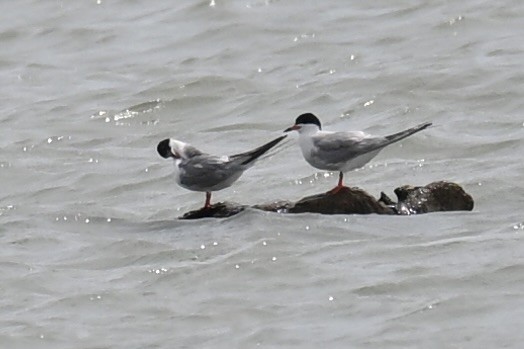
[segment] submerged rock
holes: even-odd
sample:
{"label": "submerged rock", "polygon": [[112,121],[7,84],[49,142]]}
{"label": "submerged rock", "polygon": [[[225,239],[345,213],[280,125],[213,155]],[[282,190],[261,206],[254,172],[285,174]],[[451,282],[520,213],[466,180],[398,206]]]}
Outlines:
{"label": "submerged rock", "polygon": [[474,204],[473,198],[468,194],[457,184],[450,182],[442,181],[434,182],[422,187],[406,185],[395,189],[395,193],[398,199],[396,206],[397,214],[417,214],[442,211],[469,211],[473,210]]}
{"label": "submerged rock", "polygon": [[[334,193],[328,192],[305,197],[294,203],[289,201],[276,201],[272,203],[252,206],[252,208],[266,211],[284,213],[305,213],[336,214],[390,214],[407,215],[443,211],[472,210],[474,205],[473,198],[462,189],[458,184],[444,181],[439,181],[418,187],[407,185],[394,189],[399,202],[395,202],[382,192],[378,200],[362,189],[345,187]],[[204,208],[186,213],[180,219],[193,219],[210,217],[217,218],[229,217],[245,210],[248,206],[229,203],[217,203],[208,208]]]}
{"label": "submerged rock", "polygon": [[290,208],[294,205],[291,201],[282,200],[278,200],[271,203],[256,205],[252,206],[253,208],[265,211],[281,213],[287,213]]}

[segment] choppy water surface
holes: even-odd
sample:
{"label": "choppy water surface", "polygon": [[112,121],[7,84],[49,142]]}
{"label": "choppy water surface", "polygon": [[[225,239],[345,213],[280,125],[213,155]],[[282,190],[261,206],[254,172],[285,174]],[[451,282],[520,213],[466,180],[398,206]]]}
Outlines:
{"label": "choppy water surface", "polygon": [[[523,214],[524,54],[522,42],[524,7],[520,1],[305,1],[216,0],[212,1],[26,1],[4,2],[0,16],[0,182],[0,294],[0,346],[4,348],[460,348],[520,348],[524,338],[524,219]],[[219,155],[248,150],[278,135],[306,110],[320,115],[326,129],[362,129],[385,135],[428,120],[435,126],[385,150],[366,167],[346,175],[348,183],[377,194],[403,184],[423,185],[442,178],[460,183],[476,200],[475,212],[432,214],[411,217],[287,215],[248,211],[230,219],[183,222],[174,218],[203,204],[204,196],[175,186],[171,164],[156,154],[157,141],[172,136]],[[234,187],[215,193],[213,199],[255,204],[280,199],[292,200],[332,188],[337,176],[315,171],[302,158],[293,136],[281,151],[244,174]]]}

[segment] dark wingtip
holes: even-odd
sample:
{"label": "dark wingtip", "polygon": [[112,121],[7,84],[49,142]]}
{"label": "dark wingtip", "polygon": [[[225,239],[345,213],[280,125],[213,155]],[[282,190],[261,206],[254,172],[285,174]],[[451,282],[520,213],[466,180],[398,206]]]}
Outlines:
{"label": "dark wingtip", "polygon": [[168,158],[172,156],[170,144],[169,146],[169,139],[163,139],[157,146],[157,151],[161,157],[162,156],[164,158]]}
{"label": "dark wingtip", "polygon": [[275,141],[275,145],[287,137],[288,136],[287,134],[285,135],[280,136],[273,141],[274,143]]}
{"label": "dark wingtip", "polygon": [[267,144],[266,144],[269,148],[268,150],[275,146],[288,136],[287,134],[280,136],[275,139]]}
{"label": "dark wingtip", "polygon": [[283,135],[261,146],[250,152],[238,155],[245,155],[249,154],[249,156],[246,160],[242,162],[242,165],[246,165],[254,161],[268,151],[275,146],[280,142],[287,137],[287,135]]}

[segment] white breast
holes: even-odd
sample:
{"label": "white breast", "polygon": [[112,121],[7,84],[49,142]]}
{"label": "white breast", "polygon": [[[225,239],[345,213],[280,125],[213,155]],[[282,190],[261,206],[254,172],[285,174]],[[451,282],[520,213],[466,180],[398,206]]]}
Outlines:
{"label": "white breast", "polygon": [[312,166],[321,169],[325,169],[322,164],[318,161],[318,158],[313,157],[312,154],[314,149],[313,142],[311,137],[307,135],[300,135],[298,141],[301,151],[305,160]]}

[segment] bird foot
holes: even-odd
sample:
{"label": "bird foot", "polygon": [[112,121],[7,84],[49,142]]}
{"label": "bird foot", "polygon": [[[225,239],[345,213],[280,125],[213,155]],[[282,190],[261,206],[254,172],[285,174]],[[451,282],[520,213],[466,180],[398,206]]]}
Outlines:
{"label": "bird foot", "polygon": [[332,195],[337,193],[343,188],[347,188],[346,186],[342,185],[337,185],[337,186],[327,192],[327,194],[331,194]]}

